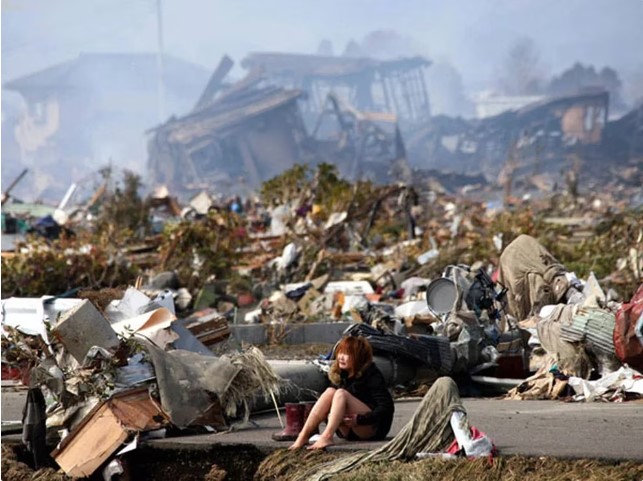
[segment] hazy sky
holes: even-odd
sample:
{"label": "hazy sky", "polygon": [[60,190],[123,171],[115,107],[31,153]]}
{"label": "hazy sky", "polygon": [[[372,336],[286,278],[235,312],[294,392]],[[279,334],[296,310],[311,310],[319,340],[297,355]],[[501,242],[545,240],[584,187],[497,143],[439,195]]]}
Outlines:
{"label": "hazy sky", "polygon": [[[444,111],[463,109],[470,93],[496,88],[508,50],[520,39],[531,38],[539,56],[539,72],[546,78],[560,73],[577,61],[600,68],[610,66],[616,69],[624,83],[626,101],[643,96],[643,0],[226,0],[161,0],[165,53],[196,63],[211,72],[224,53],[230,55],[238,65],[248,52],[257,51],[315,53],[323,39],[331,43],[335,54],[341,54],[349,41],[354,40],[364,48],[368,37],[368,53],[390,56],[422,54],[437,63],[427,78],[436,113],[442,100]],[[156,52],[158,48],[158,0],[0,0],[2,5],[1,32],[1,78],[4,82],[92,52]],[[17,93],[2,91],[3,119],[8,119],[10,109],[15,115],[22,103]],[[112,139],[94,146],[94,163],[117,156]],[[141,171],[145,163],[145,140],[142,135],[136,149],[127,147],[128,157],[137,158]],[[17,159],[19,155],[16,145],[10,152],[3,143],[4,168],[8,159]],[[22,195],[38,192],[25,180]],[[2,168],[3,176],[15,177],[18,173]],[[234,76],[242,75],[241,67],[235,67]],[[456,89],[458,94],[450,98],[449,91]]]}
{"label": "hazy sky", "polygon": [[[470,89],[483,88],[496,77],[503,58],[512,43],[521,37],[531,37],[535,42],[543,65],[549,74],[556,74],[577,60],[600,68],[606,65],[614,66],[624,77],[643,70],[643,0],[262,0],[162,0],[165,51],[212,69],[223,53],[229,53],[238,63],[248,51],[316,52],[321,39],[331,40],[336,54],[340,54],[350,39],[360,41],[373,30],[392,30],[399,34],[413,52],[450,61],[461,73],[466,87]],[[73,58],[82,52],[135,52],[155,51],[157,47],[156,0],[2,0],[2,77],[3,81]]]}

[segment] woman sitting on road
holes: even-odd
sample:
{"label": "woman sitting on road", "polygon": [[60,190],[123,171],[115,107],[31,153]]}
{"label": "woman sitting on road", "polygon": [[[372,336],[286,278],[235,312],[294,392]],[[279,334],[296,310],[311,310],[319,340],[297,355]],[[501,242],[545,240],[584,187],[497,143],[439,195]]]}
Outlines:
{"label": "woman sitting on road", "polygon": [[372,347],[366,338],[349,336],[341,340],[335,348],[335,358],[328,375],[331,384],[317,400],[296,440],[289,449],[303,448],[308,442],[309,437],[314,433],[322,422],[326,419],[326,426],[317,441],[307,449],[323,449],[333,444],[333,437],[335,433],[339,436],[348,440],[381,440],[387,435],[391,426],[394,412],[394,403],[383,376],[373,361]]}

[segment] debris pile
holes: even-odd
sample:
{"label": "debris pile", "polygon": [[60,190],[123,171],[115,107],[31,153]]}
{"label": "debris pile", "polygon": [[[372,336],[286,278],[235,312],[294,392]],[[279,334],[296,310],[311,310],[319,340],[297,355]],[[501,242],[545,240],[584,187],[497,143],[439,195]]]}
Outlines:
{"label": "debris pile", "polygon": [[[51,466],[53,461],[70,477],[88,477],[99,468],[112,469],[111,463],[104,467],[105,462],[119,453],[135,447],[139,439],[194,427],[215,432],[227,430],[235,419],[248,420],[253,399],[259,394],[269,398],[279,393],[280,380],[260,352],[254,347],[217,356],[196,338],[191,329],[201,334],[200,326],[211,321],[194,319],[187,323],[176,322],[173,298],[165,292],[152,299],[131,286],[118,301],[109,303],[102,312],[87,299],[13,298],[3,301],[3,360],[21,367],[21,373],[29,388],[22,424],[23,438],[32,454],[35,468]],[[59,440],[57,447],[50,454],[48,447],[53,440]]]}
{"label": "debris pile", "polygon": [[[389,386],[416,392],[445,374],[473,393],[499,386],[513,399],[629,400],[643,395],[643,285],[643,262],[639,148],[623,148],[624,139],[639,130],[640,110],[615,123],[607,122],[607,94],[598,92],[552,100],[471,124],[461,119],[428,119],[428,100],[417,75],[428,62],[420,58],[386,62],[316,60],[255,54],[246,63],[252,69],[241,82],[225,83],[233,62],[225,56],[190,114],[169,121],[150,132],[150,166],[160,187],[142,198],[140,178],[103,169],[84,199],[74,184],[56,209],[22,205],[6,191],[3,199],[2,308],[2,374],[19,380],[29,388],[22,429],[36,467],[52,464],[47,448],[53,436],[58,446],[50,455],[68,476],[90,476],[100,467],[118,471],[118,455],[146,437],[171,435],[187,429],[222,432],[260,406],[280,404],[321,389],[333,355],[332,350],[293,371],[278,369],[252,345],[285,343],[299,332],[330,332],[332,326],[341,326],[331,344],[343,333],[368,337],[378,358],[390,365]],[[626,162],[610,189],[600,189],[600,161],[588,168],[587,159],[602,158],[608,141]],[[408,143],[412,152],[431,159],[442,171],[411,170],[398,118],[425,123]],[[384,99],[368,98],[365,77],[388,88],[405,78],[415,85],[403,103],[394,87]],[[318,88],[324,82],[347,84],[357,90],[356,107],[336,93]],[[536,176],[535,163],[558,168],[563,157],[570,165],[565,176]],[[303,86],[317,89],[302,115]],[[276,81],[288,71],[292,76],[291,88]],[[244,328],[259,336],[243,338]],[[310,136],[305,125],[317,120]]]}
{"label": "debris pile", "polygon": [[[142,229],[131,239],[105,238],[108,217],[81,215],[64,224],[75,236],[60,233],[58,238],[32,237],[3,259],[3,292],[22,294],[2,299],[3,365],[31,388],[22,431],[38,467],[52,463],[45,448],[52,437],[61,441],[50,455],[66,474],[85,477],[118,457],[124,445],[149,436],[172,435],[186,429],[225,430],[255,409],[302,399],[301,391],[321,390],[333,352],[303,365],[297,392],[288,389],[290,371],[279,369],[254,348],[239,349],[239,326],[265,328],[264,342],[281,343],[304,325],[347,325],[345,332],[368,337],[377,358],[396,364],[388,384],[415,392],[444,374],[455,378],[462,388],[488,389],[495,383],[514,386],[507,396],[516,399],[630,400],[642,396],[640,310],[642,291],[641,217],[636,211],[611,212],[608,198],[588,200],[563,196],[561,204],[526,200],[499,212],[483,202],[402,184],[381,186],[342,180],[333,167],[323,163],[317,169],[295,168],[264,184],[260,198],[222,202],[205,193],[165,211],[160,233]],[[86,272],[65,269],[73,259],[116,271],[127,283],[114,276],[88,277]],[[36,260],[43,266],[35,282],[25,283],[26,267]],[[101,449],[94,451],[87,439],[100,439]],[[109,250],[115,254],[108,261],[98,255]],[[562,215],[561,209],[571,209],[573,217]],[[152,202],[133,203],[143,210]]]}

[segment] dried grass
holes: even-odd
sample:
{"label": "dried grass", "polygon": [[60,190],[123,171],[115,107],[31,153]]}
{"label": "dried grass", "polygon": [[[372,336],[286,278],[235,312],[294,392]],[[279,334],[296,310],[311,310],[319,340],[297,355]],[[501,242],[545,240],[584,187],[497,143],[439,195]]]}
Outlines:
{"label": "dried grass", "polygon": [[282,481],[291,480],[298,473],[302,473],[318,465],[338,458],[339,454],[323,451],[311,451],[305,450],[291,451],[286,449],[276,451],[266,458],[260,465],[253,479],[256,481]]}
{"label": "dried grass", "polygon": [[[470,481],[593,481],[643,481],[643,464],[632,461],[605,461],[589,459],[563,459],[547,457],[501,456],[492,460],[485,458],[472,460],[466,459],[451,460],[431,459],[409,462],[398,461],[382,463],[369,463],[353,470],[333,477],[333,481],[407,481],[411,480]],[[330,453],[277,451],[263,461],[254,477],[255,480],[285,481],[295,479],[316,466],[325,462],[342,457],[342,453]]]}
{"label": "dried grass", "polygon": [[233,416],[237,414],[237,406],[241,404],[244,408],[244,421],[248,420],[250,412],[248,402],[258,393],[262,393],[267,400],[278,394],[282,379],[276,374],[259,349],[255,347],[251,347],[244,352],[232,354],[229,359],[233,364],[239,367],[239,371],[220,400],[222,406],[228,415]]}

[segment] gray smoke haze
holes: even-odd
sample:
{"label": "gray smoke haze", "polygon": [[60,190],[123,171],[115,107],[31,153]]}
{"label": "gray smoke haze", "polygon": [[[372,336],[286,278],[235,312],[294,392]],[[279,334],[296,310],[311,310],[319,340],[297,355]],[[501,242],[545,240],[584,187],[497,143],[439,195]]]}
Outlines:
{"label": "gray smoke haze", "polygon": [[[320,2],[293,0],[244,0],[237,2],[206,0],[163,0],[165,46],[168,53],[211,68],[225,52],[238,60],[250,51],[316,52],[322,38],[331,40],[336,54],[340,54],[351,39],[361,41],[371,32],[380,30],[398,32],[397,45],[388,45],[385,38],[371,40],[384,54],[396,53],[406,46],[429,56],[447,58],[461,73],[468,88],[483,87],[493,79],[510,45],[522,36],[532,38],[539,49],[543,62],[553,72],[558,72],[576,61],[602,66],[609,65],[625,75],[643,66],[640,48],[643,43],[643,0],[459,0],[448,2],[437,0],[327,0]],[[2,0],[2,79],[7,80],[90,51],[119,52],[134,51],[143,52],[156,51],[156,0]]]}
{"label": "gray smoke haze", "polygon": [[[472,111],[466,95],[477,91],[497,89],[501,82],[503,67],[511,47],[522,39],[531,40],[543,77],[551,78],[578,62],[601,69],[608,66],[617,71],[623,83],[624,100],[630,103],[643,96],[643,57],[640,50],[643,42],[643,0],[335,0],[313,1],[291,0],[162,0],[164,46],[166,54],[191,62],[211,71],[224,53],[236,60],[235,77],[243,74],[238,63],[250,51],[273,51],[307,53],[361,54],[385,58],[421,53],[435,63],[427,72],[428,83],[436,112],[466,115]],[[157,52],[157,0],[2,0],[2,82],[8,81],[77,57],[81,53],[101,52],[106,53]],[[3,90],[3,120],[13,115],[21,101],[17,95]],[[7,170],[3,156],[3,182]]]}

